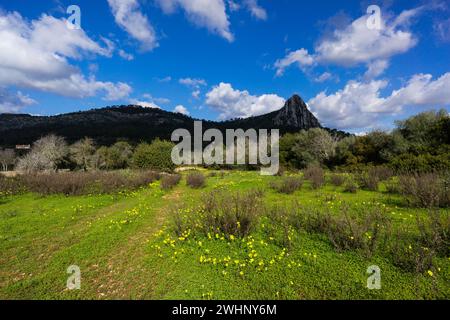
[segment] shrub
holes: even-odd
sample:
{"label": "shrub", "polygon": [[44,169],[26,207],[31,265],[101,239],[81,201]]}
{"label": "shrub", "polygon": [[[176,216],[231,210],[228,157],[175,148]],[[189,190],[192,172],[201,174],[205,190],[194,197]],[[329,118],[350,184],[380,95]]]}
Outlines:
{"label": "shrub", "polygon": [[274,181],[271,183],[271,187],[280,193],[291,194],[300,189],[301,189],[303,182],[302,178],[298,177],[287,177],[285,178],[284,178],[280,181]]}
{"label": "shrub", "polygon": [[132,163],[135,168],[144,169],[149,169],[153,170],[171,172],[175,169],[175,165],[172,160],[172,156],[171,155],[173,147],[173,143],[156,139],[151,144],[143,143],[139,144],[136,148],[133,154]]}
{"label": "shrub", "polygon": [[398,267],[408,272],[423,273],[429,270],[433,269],[433,262],[436,254],[433,250],[419,245],[398,231],[394,237],[389,250],[393,264]]}
{"label": "shrub", "polygon": [[190,209],[182,208],[176,209],[174,213],[175,230],[178,235],[182,235],[187,230],[192,230],[201,233],[210,237],[221,234],[228,236],[243,237],[249,234],[257,224],[261,210],[260,192],[251,191],[243,194],[239,193],[232,194],[220,192],[213,192],[206,195],[200,207],[193,210],[193,214],[186,214]]}
{"label": "shrub", "polygon": [[344,192],[351,193],[356,193],[358,189],[358,186],[352,178],[348,178],[345,183],[344,186]]}
{"label": "shrub", "polygon": [[145,186],[159,178],[157,173],[149,171],[144,171],[140,172],[136,172],[127,176],[118,172],[67,172],[36,174],[32,174],[21,176],[20,179],[27,190],[44,195],[57,194],[73,195],[92,194],[99,194],[110,193],[130,189],[130,190]]}
{"label": "shrub", "polygon": [[403,175],[399,177],[400,190],[410,204],[416,206],[423,207],[450,206],[450,198],[449,189],[447,185],[446,180],[441,178],[437,173],[426,173],[424,174]]}
{"label": "shrub", "polygon": [[339,186],[343,185],[343,184],[345,181],[345,177],[339,174],[334,173],[334,174],[331,175],[330,180],[333,185],[338,187]]}
{"label": "shrub", "polygon": [[280,226],[284,233],[290,232],[286,225],[293,226],[295,229],[309,233],[317,233],[326,235],[331,243],[337,251],[341,251],[355,249],[361,249],[366,256],[371,256],[376,250],[379,244],[389,238],[390,228],[390,222],[386,217],[379,209],[375,209],[367,214],[364,218],[353,217],[348,214],[348,207],[341,207],[341,214],[336,216],[328,212],[307,209],[296,203],[289,206],[276,207],[269,210],[269,217],[272,221],[271,225]]}
{"label": "shrub", "polygon": [[324,172],[322,168],[318,166],[311,166],[304,170],[304,177],[309,180],[311,181],[311,186],[312,184],[313,189],[317,189],[324,185],[325,179],[325,177]]}
{"label": "shrub", "polygon": [[394,178],[391,178],[384,183],[385,184],[386,192],[392,194],[397,194],[401,192],[400,187],[398,179],[393,177]]}
{"label": "shrub", "polygon": [[166,174],[162,176],[161,181],[161,188],[165,190],[168,190],[174,187],[179,183],[181,179],[181,175],[177,174],[172,175]]}
{"label": "shrub", "polygon": [[22,182],[18,177],[6,177],[2,175],[0,175],[0,197],[4,197],[6,196],[19,194],[25,191],[25,187]]}
{"label": "shrub", "polygon": [[443,212],[441,213],[437,211],[431,211],[428,215],[428,219],[417,219],[417,223],[419,232],[419,242],[423,247],[428,248],[432,250],[443,257],[447,257],[450,256],[450,215]]}
{"label": "shrub", "polygon": [[394,174],[392,170],[392,169],[389,168],[384,166],[377,166],[369,168],[368,173],[369,171],[369,175],[377,177],[378,181],[383,181],[387,180],[393,176]]}
{"label": "shrub", "polygon": [[197,189],[205,186],[206,179],[204,175],[200,172],[192,172],[194,173],[189,173],[186,178],[186,182],[189,187]]}
{"label": "shrub", "polygon": [[367,190],[373,191],[377,191],[378,190],[379,180],[378,176],[374,175],[373,173],[369,171],[370,172],[362,172],[354,175],[360,188]]}

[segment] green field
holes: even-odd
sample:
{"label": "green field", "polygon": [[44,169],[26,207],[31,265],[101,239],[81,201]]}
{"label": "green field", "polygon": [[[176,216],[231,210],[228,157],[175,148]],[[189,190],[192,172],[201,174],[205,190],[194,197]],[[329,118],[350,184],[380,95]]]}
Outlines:
{"label": "green field", "polygon": [[[208,235],[189,230],[180,235],[174,232],[173,208],[183,208],[185,219],[196,214],[195,209],[209,191],[217,190],[231,194],[245,194],[246,190],[257,188],[265,191],[261,199],[267,206],[300,205],[306,210],[321,210],[339,216],[345,207],[352,216],[363,218],[370,211],[377,208],[390,222],[393,234],[400,230],[413,239],[417,231],[417,218],[427,218],[429,210],[409,208],[401,196],[385,193],[381,184],[379,192],[358,190],[356,194],[343,192],[342,188],[328,184],[315,191],[306,181],[301,189],[290,195],[277,193],[269,187],[270,181],[282,178],[261,176],[256,172],[231,171],[222,176],[208,177],[206,188],[192,189],[186,185],[185,178],[172,190],[162,191],[158,181],[137,191],[109,195],[65,196],[42,196],[30,193],[6,197],[0,200],[0,299],[446,299],[450,298],[450,257],[436,255],[433,259],[433,269],[419,272],[405,269],[398,265],[389,253],[378,250],[370,256],[359,250],[337,250],[325,234],[303,231],[290,227],[284,230],[263,213],[249,236],[236,237],[212,230]],[[78,265],[81,271],[81,290],[68,290],[66,286],[69,265]],[[381,270],[381,290],[367,289],[367,267],[377,265]],[[405,242],[401,250],[413,250],[417,244]],[[438,215],[449,215],[450,209],[440,209]]]}

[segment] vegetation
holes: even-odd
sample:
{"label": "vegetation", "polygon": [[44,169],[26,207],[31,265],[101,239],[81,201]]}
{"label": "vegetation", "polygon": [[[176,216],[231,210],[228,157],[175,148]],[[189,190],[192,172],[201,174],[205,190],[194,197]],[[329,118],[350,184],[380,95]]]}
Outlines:
{"label": "vegetation", "polygon": [[[8,170],[13,162],[21,174],[9,177],[0,175],[0,298],[9,299],[262,299],[450,299],[450,178],[447,164],[449,153],[449,116],[441,112],[428,112],[397,123],[393,132],[372,132],[365,136],[335,137],[332,132],[318,129],[283,135],[280,146],[283,171],[277,176],[262,176],[256,171],[196,169],[177,173],[171,159],[172,143],[158,139],[135,146],[125,141],[100,147],[89,137],[69,145],[60,137],[51,134],[36,141],[29,152],[17,158],[13,151],[0,151],[0,164]],[[82,274],[82,290],[66,290],[67,268],[74,264],[80,267]],[[377,265],[381,269],[382,289],[373,291],[367,288],[367,267]]]}
{"label": "vegetation", "polygon": [[[232,171],[224,175],[209,174],[208,183],[201,191],[179,183],[167,189],[160,187],[166,176],[141,188],[108,194],[96,191],[83,195],[66,195],[47,192],[44,196],[21,189],[2,197],[0,201],[0,297],[4,299],[20,298],[105,299],[141,298],[154,299],[446,299],[450,298],[449,208],[419,208],[402,195],[384,193],[384,182],[380,182],[379,191],[359,190],[357,194],[344,193],[344,185],[336,187],[329,182],[314,190],[309,180],[304,181],[305,187],[291,194],[282,193],[267,187],[274,183],[280,183],[289,177],[264,177],[255,172]],[[66,290],[67,267],[74,264],[79,265],[82,275],[81,290]],[[382,290],[367,290],[367,267],[377,265],[381,268]],[[1,189],[17,185],[21,178],[0,178]],[[89,171],[76,174],[90,175]],[[133,172],[123,172],[124,177]],[[62,176],[66,173],[50,173]]]}

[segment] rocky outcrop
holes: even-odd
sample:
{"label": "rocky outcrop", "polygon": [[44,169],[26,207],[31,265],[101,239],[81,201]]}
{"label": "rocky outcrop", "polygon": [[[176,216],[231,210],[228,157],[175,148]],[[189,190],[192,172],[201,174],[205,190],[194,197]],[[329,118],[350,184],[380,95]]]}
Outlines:
{"label": "rocky outcrop", "polygon": [[299,95],[294,95],[288,100],[286,102],[283,108],[279,110],[277,114],[274,118],[274,124],[280,126],[284,126],[301,129],[308,129],[318,127],[320,127],[320,124],[318,120],[308,109],[306,104]]}

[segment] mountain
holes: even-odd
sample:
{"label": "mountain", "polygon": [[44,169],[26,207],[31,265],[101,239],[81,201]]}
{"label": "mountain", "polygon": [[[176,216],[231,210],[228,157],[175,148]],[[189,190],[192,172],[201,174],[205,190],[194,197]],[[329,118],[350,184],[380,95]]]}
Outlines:
{"label": "mountain", "polygon": [[[11,147],[20,144],[30,144],[41,137],[51,133],[65,137],[68,142],[73,142],[85,137],[92,137],[99,145],[109,145],[121,138],[133,142],[150,141],[157,137],[164,139],[170,139],[172,133],[175,129],[182,128],[192,130],[195,119],[178,113],[173,113],[158,109],[146,108],[140,106],[130,105],[128,106],[116,106],[51,116],[34,116],[23,114],[0,114],[0,146]],[[245,130],[252,128],[257,129],[280,129],[280,133],[295,132],[305,129],[321,127],[320,123],[308,109],[305,103],[297,94],[285,102],[285,106],[281,109],[264,115],[221,122],[209,121],[203,121],[203,129],[216,128],[221,130],[241,128]]]}

